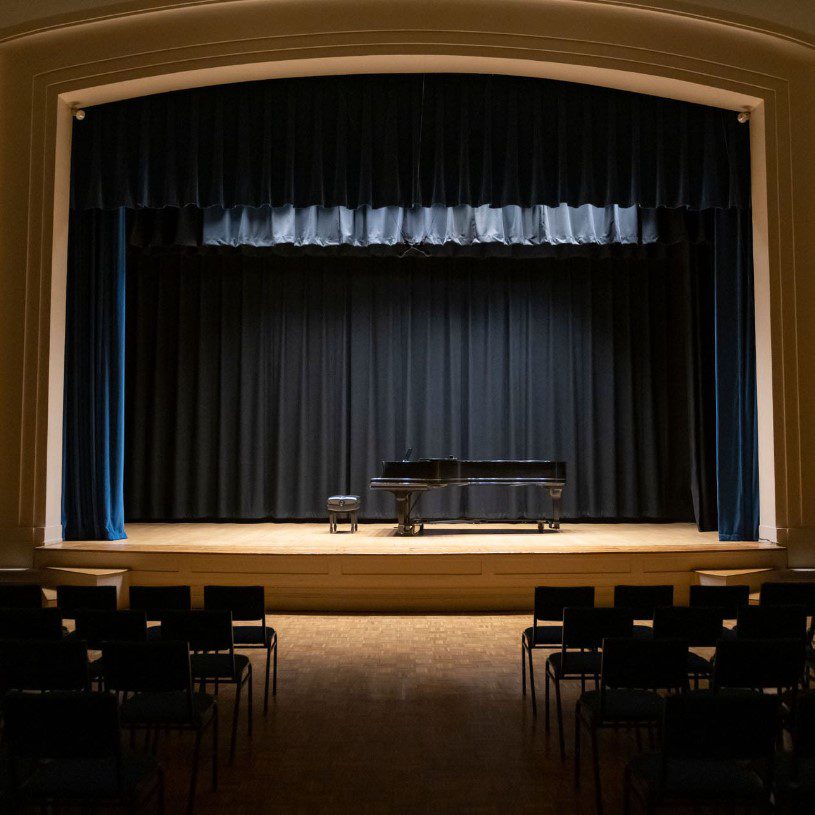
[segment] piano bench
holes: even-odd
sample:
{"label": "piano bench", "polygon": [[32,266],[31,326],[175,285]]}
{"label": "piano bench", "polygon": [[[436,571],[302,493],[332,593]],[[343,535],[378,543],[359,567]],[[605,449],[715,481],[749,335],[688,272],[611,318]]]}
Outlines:
{"label": "piano bench", "polygon": [[327,508],[329,519],[330,533],[337,533],[337,522],[346,518],[350,523],[351,527],[350,532],[357,532],[357,512],[360,507],[361,501],[359,496],[347,495],[330,496],[327,500]]}

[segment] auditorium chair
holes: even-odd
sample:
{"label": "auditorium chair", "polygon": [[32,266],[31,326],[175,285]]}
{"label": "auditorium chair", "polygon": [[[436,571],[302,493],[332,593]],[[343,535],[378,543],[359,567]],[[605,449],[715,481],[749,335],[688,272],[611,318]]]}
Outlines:
{"label": "auditorium chair", "polygon": [[[141,611],[127,610],[102,611],[97,610],[76,611],[76,627],[74,636],[86,643],[89,650],[100,651],[103,643],[110,641],[131,642],[143,642],[147,640],[147,626],[145,614]],[[103,676],[102,659],[98,658],[90,663],[91,680],[100,683]]]}
{"label": "auditorium chair", "polygon": [[55,608],[1,608],[0,613],[0,640],[49,640],[56,641],[61,640],[64,635],[61,612]]}
{"label": "auditorium chair", "polygon": [[184,641],[161,640],[136,643],[108,642],[103,645],[102,656],[105,688],[124,697],[120,710],[121,723],[134,734],[141,729],[151,741],[155,752],[160,731],[195,732],[195,740],[192,756],[187,808],[188,815],[194,811],[201,743],[204,732],[209,728],[212,732],[212,790],[218,789],[218,701],[210,694],[194,691],[188,643]]}
{"label": "auditorium chair", "polygon": [[95,810],[99,806],[124,806],[132,813],[149,801],[154,800],[160,813],[164,807],[164,777],[158,762],[150,755],[130,755],[122,752],[116,697],[102,693],[76,694],[54,693],[39,695],[12,693],[3,700],[4,734],[10,768],[11,795],[15,805],[38,806],[44,811],[56,805]]}
{"label": "auditorium chair", "polygon": [[815,636],[815,582],[806,582],[802,581],[788,582],[765,582],[760,586],[759,606],[793,605],[802,606],[809,620],[807,632],[808,641],[811,645]]}
{"label": "auditorium chair", "polygon": [[117,594],[115,586],[89,586],[61,585],[56,587],[57,599],[57,607],[61,612],[64,619],[75,620],[77,611],[92,610],[117,610]]}
{"label": "auditorium chair", "polygon": [[[536,712],[536,699],[534,685],[532,654],[533,650],[540,649],[552,650],[560,647],[562,643],[562,632],[563,612],[566,607],[595,607],[595,590],[593,586],[561,587],[539,586],[534,591],[533,625],[522,632],[521,643],[522,695],[526,695],[526,662],[528,658],[529,665],[533,711]],[[539,625],[542,620],[545,624]]]}
{"label": "auditorium chair", "polygon": [[[134,585],[129,587],[129,609],[143,611],[149,624],[160,622],[162,614],[169,611],[183,611],[191,609],[191,590],[189,585],[157,586],[144,586]],[[148,639],[158,638],[161,636],[160,625],[155,625],[148,628]]]}
{"label": "auditorium chair", "polygon": [[[679,639],[687,643],[690,649],[697,648],[714,648],[722,636],[723,624],[723,610],[715,607],[697,607],[675,606],[655,609],[653,629],[653,637],[661,639]],[[712,672],[712,661],[689,649],[687,657],[687,666],[688,676],[694,679],[694,687],[698,689],[700,677],[709,679]]]}
{"label": "auditorium chair", "polygon": [[774,786],[776,811],[782,815],[808,815],[815,811],[815,692],[809,691],[798,695],[791,718],[792,751],[776,753]]}
{"label": "auditorium chair", "polygon": [[739,609],[735,631],[737,638],[742,639],[799,639],[806,642],[806,612],[803,606],[774,605],[770,606],[764,606],[744,606]]}
{"label": "auditorium chair", "polygon": [[575,785],[580,786],[580,729],[587,730],[591,742],[596,811],[600,815],[603,809],[601,784],[598,730],[613,728],[635,729],[639,743],[642,728],[647,728],[651,734],[661,719],[663,698],[658,691],[679,692],[687,690],[687,643],[673,639],[642,638],[636,636],[629,638],[608,638],[603,641],[599,689],[585,692],[580,696],[575,709]]}
{"label": "auditorium chair", "polygon": [[[564,681],[579,680],[583,688],[587,678],[593,678],[596,686],[601,670],[601,645],[605,638],[633,637],[633,618],[629,609],[569,607],[564,609],[562,643],[560,649],[549,655],[546,661],[545,710],[545,727],[549,730],[550,712],[550,683],[554,683],[561,759],[565,759],[565,744],[560,683]],[[530,673],[530,681],[534,695],[534,678]]]}
{"label": "auditorium chair", "polygon": [[[673,606],[674,585],[615,585],[613,603],[614,607],[630,609],[635,621],[644,621],[653,622],[655,609],[659,607],[669,607]],[[652,626],[634,625],[634,636],[647,637],[652,636]]]}
{"label": "auditorium chair", "polygon": [[803,681],[805,658],[805,643],[800,637],[787,639],[722,639],[717,645],[711,680],[712,691],[751,690],[755,691],[776,690],[780,696],[786,691],[794,696]]}
{"label": "auditorium chair", "polygon": [[213,684],[217,690],[222,683],[235,685],[235,693],[230,750],[230,762],[234,761],[236,750],[240,703],[243,686],[247,685],[247,734],[251,739],[253,726],[252,715],[253,702],[252,697],[253,680],[251,662],[247,656],[235,653],[232,616],[228,611],[195,610],[170,612],[164,615],[161,622],[163,639],[187,642],[191,653],[190,662],[193,680],[199,683],[202,690],[209,684]]}
{"label": "auditorium chair", "polygon": [[750,589],[749,585],[690,585],[689,590],[689,607],[712,607],[721,608],[724,620],[736,620],[740,607],[749,605]]}
{"label": "auditorium chair", "polygon": [[664,699],[659,752],[641,754],[627,764],[624,779],[624,812],[629,815],[633,797],[638,798],[648,813],[655,813],[659,807],[691,807],[698,812],[705,806],[727,807],[732,812],[738,806],[769,811],[775,745],[779,732],[779,705],[776,696],[756,694],[711,694],[706,691],[691,692],[669,696]]}
{"label": "auditorium chair", "polygon": [[265,592],[263,586],[221,586],[212,585],[204,587],[204,608],[208,610],[232,612],[233,630],[235,646],[240,650],[249,649],[262,649],[266,651],[266,659],[264,693],[264,715],[268,712],[270,674],[270,666],[273,661],[272,678],[272,696],[276,695],[277,684],[278,636],[274,628],[267,626],[266,617]]}
{"label": "auditorium chair", "polygon": [[0,689],[4,691],[12,690],[29,691],[90,691],[90,675],[86,642],[76,639],[63,639],[59,641],[31,641],[7,640],[0,643]]}
{"label": "auditorium chair", "polygon": [[22,608],[29,609],[38,609],[42,607],[42,589],[40,585],[36,584],[19,584],[11,583],[9,584],[0,584],[0,609]]}

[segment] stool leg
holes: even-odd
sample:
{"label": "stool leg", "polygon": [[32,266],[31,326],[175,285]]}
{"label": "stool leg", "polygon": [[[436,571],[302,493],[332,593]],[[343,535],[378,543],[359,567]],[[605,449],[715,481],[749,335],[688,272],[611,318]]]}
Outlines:
{"label": "stool leg", "polygon": [[356,533],[358,528],[357,517],[357,513],[355,509],[351,514],[351,529],[352,533]]}

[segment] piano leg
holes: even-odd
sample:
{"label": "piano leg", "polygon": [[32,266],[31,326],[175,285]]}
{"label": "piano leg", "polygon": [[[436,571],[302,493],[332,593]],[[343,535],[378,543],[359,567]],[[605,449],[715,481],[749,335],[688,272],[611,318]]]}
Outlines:
{"label": "piano leg", "polygon": [[556,530],[560,530],[560,505],[562,492],[562,488],[558,487],[549,488],[550,495],[552,499],[553,513],[553,520],[550,524],[550,528]]}
{"label": "piano leg", "polygon": [[397,535],[402,536],[414,536],[420,534],[423,530],[423,525],[414,523],[410,516],[412,492],[395,492],[397,516]]}

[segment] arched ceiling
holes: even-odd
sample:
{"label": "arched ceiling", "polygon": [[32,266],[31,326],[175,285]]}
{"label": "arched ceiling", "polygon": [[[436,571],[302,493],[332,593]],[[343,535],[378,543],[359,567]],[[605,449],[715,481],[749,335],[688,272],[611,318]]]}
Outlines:
{"label": "arched ceiling", "polygon": [[[686,0],[572,0],[577,3],[606,3],[678,11],[781,33],[815,43],[815,3],[809,0]],[[160,8],[175,5],[193,5],[197,3],[230,2],[230,0],[35,0],[0,0],[0,33],[18,35],[43,28],[126,11]],[[399,0],[383,0],[383,2],[396,2]]]}

